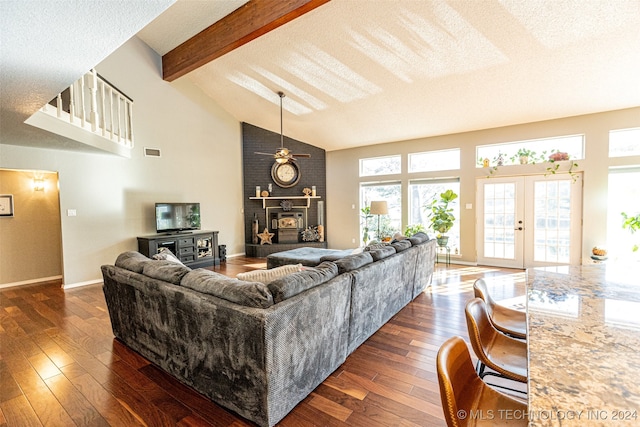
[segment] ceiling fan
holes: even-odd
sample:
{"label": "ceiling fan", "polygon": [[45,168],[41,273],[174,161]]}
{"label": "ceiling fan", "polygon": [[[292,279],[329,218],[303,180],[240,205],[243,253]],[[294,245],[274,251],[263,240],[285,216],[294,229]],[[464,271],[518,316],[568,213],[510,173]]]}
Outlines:
{"label": "ceiling fan", "polygon": [[281,130],[280,135],[280,147],[273,155],[272,153],[256,152],[254,154],[262,155],[271,156],[275,159],[277,163],[281,163],[281,164],[296,160],[296,158],[309,158],[312,156],[309,154],[297,154],[291,153],[288,149],[284,147],[283,142],[283,114],[282,99],[286,96],[281,90],[278,94],[280,98],[280,126]]}

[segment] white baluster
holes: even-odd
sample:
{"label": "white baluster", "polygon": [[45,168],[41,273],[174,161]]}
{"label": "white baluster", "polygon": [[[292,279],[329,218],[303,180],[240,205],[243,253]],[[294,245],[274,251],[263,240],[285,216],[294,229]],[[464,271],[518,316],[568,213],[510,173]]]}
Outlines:
{"label": "white baluster", "polygon": [[60,92],[57,96],[56,102],[57,112],[57,117],[60,118],[62,114],[62,97]]}
{"label": "white baluster", "polygon": [[113,94],[113,90],[110,85],[109,88],[109,99],[110,119],[110,139],[113,140],[114,136],[114,115]]}
{"label": "white baluster", "polygon": [[83,127],[84,128],[86,120],[85,96],[85,84],[84,82],[85,76],[81,76],[83,78],[79,79],[80,105],[80,111],[81,127]]}
{"label": "white baluster", "polygon": [[70,123],[74,123],[75,113],[74,91],[75,81],[69,88],[70,98],[69,105]]}
{"label": "white baluster", "polygon": [[128,103],[129,107],[128,111],[129,113],[128,117],[129,131],[129,147],[133,147],[134,138],[133,133],[133,110],[132,112],[133,106],[133,102]]}
{"label": "white baluster", "polygon": [[105,83],[101,81],[100,83],[101,89],[101,101],[100,99],[101,105],[101,121],[102,137],[106,136],[106,124],[105,119],[106,115],[105,104]]}
{"label": "white baluster", "polygon": [[122,138],[122,129],[121,110],[122,97],[118,92],[117,98],[117,106],[118,126],[118,142],[121,142]]}
{"label": "white baluster", "polygon": [[91,95],[90,102],[90,112],[89,119],[91,124],[91,128],[94,133],[97,130],[98,120],[99,119],[97,111],[97,74],[95,70],[96,69],[92,69],[90,75],[90,91]]}

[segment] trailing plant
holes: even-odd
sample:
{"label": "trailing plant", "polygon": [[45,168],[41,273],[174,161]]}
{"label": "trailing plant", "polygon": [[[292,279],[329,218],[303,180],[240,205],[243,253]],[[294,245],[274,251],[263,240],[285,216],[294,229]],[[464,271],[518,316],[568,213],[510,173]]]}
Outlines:
{"label": "trailing plant", "polygon": [[[511,162],[514,164],[518,163],[523,164],[534,164],[541,159],[544,160],[544,153],[539,158],[536,152],[525,148],[520,148],[514,155],[510,157]],[[522,160],[526,157],[526,161]]]}
{"label": "trailing plant", "polygon": [[547,161],[551,164],[546,169],[545,176],[549,174],[556,174],[558,171],[560,166],[559,161],[570,161],[569,170],[568,168],[567,173],[571,176],[572,182],[575,183],[578,178],[578,174],[572,170],[577,167],[578,167],[578,163],[570,160],[570,155],[565,152],[560,152],[554,149],[549,156]]}
{"label": "trailing plant", "polygon": [[[640,214],[634,216],[630,216],[623,212],[621,214],[623,218],[623,222],[622,227],[624,229],[629,229],[630,233],[634,234],[636,231],[640,230]],[[632,250],[633,252],[637,252],[639,249],[638,243],[633,245]]]}
{"label": "trailing plant", "polygon": [[431,210],[429,216],[431,224],[431,228],[439,235],[445,234],[454,226],[455,217],[452,213],[454,209],[449,206],[452,201],[459,197],[458,195],[450,189],[440,194],[440,198],[434,199],[431,203],[427,205],[427,208]]}

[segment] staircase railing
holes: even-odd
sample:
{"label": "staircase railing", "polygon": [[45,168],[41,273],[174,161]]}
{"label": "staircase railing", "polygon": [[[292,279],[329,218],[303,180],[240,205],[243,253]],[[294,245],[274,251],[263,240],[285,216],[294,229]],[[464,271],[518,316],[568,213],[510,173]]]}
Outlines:
{"label": "staircase railing", "polygon": [[93,69],[58,95],[42,108],[42,112],[56,117],[71,124],[99,135],[125,147],[132,148],[134,143],[133,128],[133,101],[103,78]]}

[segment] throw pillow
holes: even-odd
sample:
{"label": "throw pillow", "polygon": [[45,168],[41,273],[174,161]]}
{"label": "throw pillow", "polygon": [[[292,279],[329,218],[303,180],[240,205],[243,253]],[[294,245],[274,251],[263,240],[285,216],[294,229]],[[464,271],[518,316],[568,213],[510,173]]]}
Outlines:
{"label": "throw pillow", "polygon": [[304,291],[312,288],[330,280],[338,275],[338,268],[334,262],[326,261],[315,267],[307,267],[302,271],[285,276],[275,280],[268,285],[268,287],[274,298],[274,304],[292,297]]}
{"label": "throw pillow", "polygon": [[393,236],[393,240],[396,241],[406,240],[407,238],[407,237],[403,235],[399,232],[396,232]]}
{"label": "throw pillow", "polygon": [[134,251],[128,251],[123,253],[118,256],[115,262],[115,266],[126,269],[133,272],[138,273],[142,273],[145,264],[151,261],[150,259],[138,252]]}
{"label": "throw pillow", "polygon": [[250,282],[260,282],[266,284],[268,284],[274,280],[302,270],[302,264],[296,264],[294,265],[286,265],[266,270],[256,270],[243,273],[237,274],[237,279]]}
{"label": "throw pillow", "polygon": [[240,305],[258,308],[267,308],[273,305],[273,298],[271,293],[265,284],[256,282],[248,282],[228,277],[218,273],[203,269],[196,269],[186,274],[181,283],[182,286],[199,292],[217,297]]}
{"label": "throw pillow", "polygon": [[185,265],[167,248],[161,248],[158,253],[153,255],[151,258],[155,260],[165,260],[180,264],[181,265]]}

